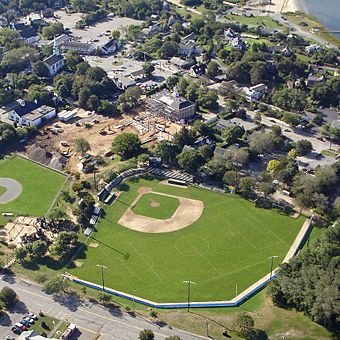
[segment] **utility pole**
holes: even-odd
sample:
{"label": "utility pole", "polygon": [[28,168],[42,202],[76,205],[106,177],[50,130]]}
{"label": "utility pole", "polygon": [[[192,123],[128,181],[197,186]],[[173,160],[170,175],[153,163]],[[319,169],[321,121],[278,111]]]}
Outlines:
{"label": "utility pole", "polygon": [[267,259],[271,259],[271,262],[270,275],[269,281],[271,281],[273,268],[274,259],[278,257],[279,256],[271,256]]}
{"label": "utility pole", "polygon": [[183,281],[184,284],[185,282],[188,286],[188,297],[187,301],[188,301],[187,306],[187,310],[189,313],[190,309],[190,305],[191,291],[191,284],[195,284],[196,283],[190,280],[185,280],[187,281]]}
{"label": "utility pole", "polygon": [[103,265],[99,264],[95,265],[100,268],[101,268],[102,284],[102,288],[103,292],[105,291],[104,278],[104,272],[103,270],[104,268],[107,269],[107,267]]}

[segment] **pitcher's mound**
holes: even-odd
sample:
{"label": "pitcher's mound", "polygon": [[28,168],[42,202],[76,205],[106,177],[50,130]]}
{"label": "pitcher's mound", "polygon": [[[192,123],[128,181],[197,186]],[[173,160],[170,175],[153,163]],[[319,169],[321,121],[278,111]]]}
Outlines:
{"label": "pitcher's mound", "polygon": [[156,201],[152,201],[150,204],[151,207],[156,208],[160,207],[160,203]]}
{"label": "pitcher's mound", "polygon": [[[185,228],[191,225],[199,219],[203,212],[204,206],[202,201],[170,195],[158,192],[154,192],[149,188],[140,188],[138,191],[139,194],[133,203],[132,207],[142,196],[140,189],[148,189],[147,193],[151,192],[155,194],[177,198],[179,200],[180,204],[171,218],[163,220],[159,219],[136,214],[132,210],[130,206],[119,220],[118,223],[127,228],[137,231],[151,233],[159,233],[170,232]],[[149,204],[153,207],[160,207],[159,202],[153,201]]]}

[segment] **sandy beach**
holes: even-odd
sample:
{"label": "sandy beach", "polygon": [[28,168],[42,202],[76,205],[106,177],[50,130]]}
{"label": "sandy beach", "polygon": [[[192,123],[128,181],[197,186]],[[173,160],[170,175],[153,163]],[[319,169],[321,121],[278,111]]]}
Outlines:
{"label": "sandy beach", "polygon": [[272,4],[270,5],[266,5],[266,10],[280,13],[291,12],[295,12],[299,10],[299,9],[296,3],[298,1],[296,0],[272,0]]}

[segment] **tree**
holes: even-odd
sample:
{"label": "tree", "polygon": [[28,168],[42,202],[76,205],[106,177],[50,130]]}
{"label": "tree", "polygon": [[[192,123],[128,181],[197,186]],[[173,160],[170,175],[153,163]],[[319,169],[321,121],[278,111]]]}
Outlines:
{"label": "tree", "polygon": [[217,108],[218,106],[218,94],[214,91],[209,90],[205,87],[201,87],[200,89],[199,87],[197,94],[198,96],[196,102],[197,100],[198,105],[205,109],[209,109],[213,110]]}
{"label": "tree", "polygon": [[173,136],[172,141],[175,147],[178,151],[181,151],[185,145],[190,145],[195,141],[195,137],[192,130],[188,130],[186,127],[182,127],[180,131],[176,132]]}
{"label": "tree", "polygon": [[269,153],[273,149],[274,143],[274,138],[272,134],[273,133],[267,132],[255,131],[250,137],[250,143],[249,143],[251,150],[252,150],[257,153]]}
{"label": "tree", "polygon": [[120,38],[121,34],[119,30],[112,30],[111,34],[111,38],[118,40]]}
{"label": "tree", "polygon": [[177,42],[173,41],[165,41],[159,50],[159,56],[162,58],[170,58],[176,55],[179,47]]}
{"label": "tree", "polygon": [[312,151],[313,147],[311,142],[307,140],[299,140],[296,144],[295,148],[298,156],[303,156],[307,154]]}
{"label": "tree", "polygon": [[212,61],[210,61],[207,66],[206,73],[207,76],[211,78],[214,78],[221,73],[220,72],[219,66],[216,62]]}
{"label": "tree", "polygon": [[260,124],[262,119],[261,114],[258,112],[257,111],[254,117],[254,120],[256,124]]}
{"label": "tree", "polygon": [[21,262],[25,259],[27,255],[27,251],[25,247],[18,247],[20,248],[16,248],[15,253],[15,258],[20,262]]}
{"label": "tree", "polygon": [[71,254],[73,250],[77,247],[79,243],[78,241],[78,237],[77,233],[73,232],[69,232],[63,231],[58,234],[58,235],[55,242],[51,245],[50,249],[52,254],[56,255],[59,259],[64,260],[67,256]]}
{"label": "tree", "polygon": [[274,173],[278,172],[278,171],[280,168],[280,161],[278,160],[273,160],[275,159],[271,160],[270,160],[267,165],[267,171]]}
{"label": "tree", "polygon": [[91,149],[89,142],[86,139],[82,138],[77,138],[75,141],[75,151],[80,154],[83,155],[88,151]]}
{"label": "tree", "polygon": [[117,154],[121,156],[125,159],[127,159],[137,155],[140,151],[141,147],[141,143],[140,139],[136,134],[132,133],[122,133],[115,138],[112,143],[112,151]]}
{"label": "tree", "polygon": [[171,336],[170,336],[165,339],[167,340],[181,340],[181,338],[179,336],[175,335]]}
{"label": "tree", "polygon": [[197,150],[187,150],[189,151],[184,151],[180,153],[177,157],[177,160],[180,167],[191,173],[195,173],[202,164],[203,164],[204,160],[203,158]]}
{"label": "tree", "polygon": [[175,160],[176,155],[176,151],[173,146],[172,144],[165,140],[163,140],[158,143],[158,145],[157,143],[153,151],[154,155],[158,157],[161,157],[162,161],[168,164]]}
{"label": "tree", "polygon": [[239,315],[238,315],[234,321],[233,323],[233,327],[239,336],[248,339],[251,334],[253,333],[254,329],[253,330],[254,325],[254,321],[252,317],[248,314],[247,313],[243,313]]}
{"label": "tree", "polygon": [[173,76],[169,76],[166,80],[166,84],[168,89],[171,90],[173,89],[178,82],[179,81],[179,77],[175,75]]}
{"label": "tree", "polygon": [[177,85],[177,89],[180,94],[180,95],[185,96],[187,87],[189,86],[189,83],[183,76],[179,81]]}
{"label": "tree", "polygon": [[7,309],[13,307],[18,299],[17,296],[16,292],[11,288],[7,286],[5,286],[1,289],[0,294],[0,300],[3,301],[4,304]]}
{"label": "tree", "polygon": [[223,177],[223,179],[227,184],[235,186],[238,184],[238,173],[236,171],[232,170],[227,170],[229,171],[226,171]]}
{"label": "tree", "polygon": [[64,33],[64,28],[62,23],[60,22],[52,22],[45,26],[43,27],[41,33],[43,38],[49,40],[53,39],[56,36],[58,36]]}
{"label": "tree", "polygon": [[297,89],[289,89],[285,88],[281,90],[274,90],[272,96],[272,100],[273,104],[279,107],[287,110],[291,110],[300,111],[304,110],[307,101],[307,97],[305,92],[301,90]]}
{"label": "tree", "polygon": [[270,286],[269,293],[275,305],[282,307],[294,308],[305,313],[314,321],[332,330],[338,329],[338,322],[339,308],[337,303],[338,289],[338,279],[339,275],[338,256],[340,233],[340,221],[338,220],[322,234],[322,236],[301,251],[287,263],[280,266],[278,276]]}
{"label": "tree", "polygon": [[258,189],[259,191],[263,192],[265,198],[272,194],[275,193],[275,188],[273,184],[269,182],[261,182],[260,184],[259,182]]}
{"label": "tree", "polygon": [[238,190],[240,191],[241,195],[247,198],[249,198],[253,195],[256,182],[256,180],[252,177],[244,177],[240,179],[239,184]]}
{"label": "tree", "polygon": [[142,340],[154,340],[154,334],[152,330],[148,329],[143,329],[145,330],[140,331],[139,335],[139,339]]}
{"label": "tree", "polygon": [[143,70],[145,74],[147,77],[151,77],[153,72],[155,69],[155,68],[151,63],[147,62],[143,64]]}
{"label": "tree", "polygon": [[36,101],[43,104],[48,104],[51,102],[51,98],[49,93],[45,88],[43,85],[31,85],[28,89],[27,96],[28,100],[32,101]]}
{"label": "tree", "polygon": [[239,138],[241,138],[245,131],[242,125],[233,125],[223,129],[222,134],[221,134],[227,144],[231,145],[237,142]]}
{"label": "tree", "polygon": [[134,86],[127,89],[124,94],[120,95],[117,102],[117,107],[121,112],[125,112],[134,107],[138,105],[141,94],[141,90],[139,86]]}
{"label": "tree", "polygon": [[34,259],[40,259],[45,256],[46,253],[48,249],[48,245],[44,242],[40,240],[39,240],[32,242],[32,250],[30,256]]}
{"label": "tree", "polygon": [[57,276],[57,277],[49,281],[44,285],[43,290],[48,294],[60,293],[60,292],[65,290],[67,287],[67,283],[68,282],[64,281],[63,277],[59,276]]}
{"label": "tree", "polygon": [[32,71],[36,76],[41,77],[47,77],[49,76],[49,72],[48,69],[43,61],[38,61],[32,64]]}

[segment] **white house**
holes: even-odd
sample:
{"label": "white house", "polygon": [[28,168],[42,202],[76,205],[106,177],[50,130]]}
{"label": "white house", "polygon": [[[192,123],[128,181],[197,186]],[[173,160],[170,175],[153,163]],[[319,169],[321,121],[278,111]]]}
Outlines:
{"label": "white house", "polygon": [[44,61],[43,61],[48,70],[50,76],[52,77],[60,71],[64,66],[64,59],[60,52],[55,40],[54,39],[53,53],[52,55],[44,59]]}
{"label": "white house", "polygon": [[92,54],[96,49],[95,45],[92,43],[85,43],[73,41],[65,41],[62,45],[62,49],[65,51],[73,50],[80,54]]}
{"label": "white house", "polygon": [[238,36],[234,38],[230,41],[231,46],[235,49],[241,50],[241,51],[246,49],[246,45],[244,41],[239,37]]}
{"label": "white house", "polygon": [[18,102],[18,105],[14,106],[8,113],[8,119],[9,119],[15,122],[19,125],[32,126],[37,126],[41,125],[45,121],[47,121],[52,119],[56,116],[56,112],[55,108],[45,105],[38,104],[37,102],[31,102],[22,100]]}
{"label": "white house", "polygon": [[11,26],[14,30],[18,31],[19,35],[21,40],[23,40],[25,44],[33,44],[39,41],[40,39],[38,34],[36,30],[33,28],[22,23],[17,23],[19,24],[12,24]]}
{"label": "white house", "polygon": [[265,94],[267,90],[267,86],[264,84],[258,84],[249,88],[244,88],[245,96],[246,100],[250,102],[254,100],[258,100]]}

